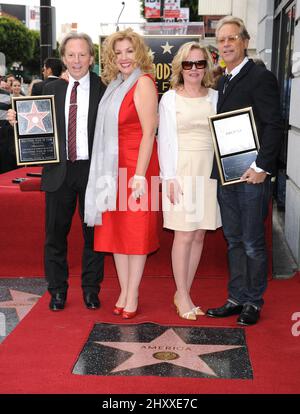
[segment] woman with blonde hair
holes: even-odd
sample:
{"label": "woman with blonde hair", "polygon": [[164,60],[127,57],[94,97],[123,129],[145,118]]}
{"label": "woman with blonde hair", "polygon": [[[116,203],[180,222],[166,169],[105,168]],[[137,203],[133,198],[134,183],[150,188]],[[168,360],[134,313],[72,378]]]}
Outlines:
{"label": "woman with blonde hair", "polygon": [[158,176],[158,162],[155,141],[155,134],[157,126],[157,93],[153,75],[153,64],[147,48],[141,36],[130,29],[114,33],[107,37],[103,45],[102,54],[103,71],[102,80],[108,86],[99,106],[88,186],[87,186],[85,206],[85,221],[88,225],[95,226],[94,250],[113,253],[120,285],[121,291],[114,308],[113,313],[127,319],[136,316],[138,303],[138,291],[147,255],[158,248],[157,219],[157,211],[151,211],[151,176]]}
{"label": "woman with blonde hair", "polygon": [[172,263],[174,276],[177,289],[174,296],[174,303],[181,318],[192,320],[196,320],[197,316],[204,314],[200,307],[194,304],[190,295],[191,288],[201,257],[206,230],[214,230],[221,225],[219,209],[217,201],[217,181],[210,179],[214,153],[212,141],[208,123],[208,117],[216,113],[217,92],[210,88],[213,83],[212,72],[212,60],[208,50],[196,42],[189,42],[181,46],[173,60],[172,65],[171,89],[164,94],[160,102],[159,111],[160,119],[159,124],[158,143],[160,170],[160,174],[163,181],[163,205],[164,227],[174,230],[174,239],[172,249]]}

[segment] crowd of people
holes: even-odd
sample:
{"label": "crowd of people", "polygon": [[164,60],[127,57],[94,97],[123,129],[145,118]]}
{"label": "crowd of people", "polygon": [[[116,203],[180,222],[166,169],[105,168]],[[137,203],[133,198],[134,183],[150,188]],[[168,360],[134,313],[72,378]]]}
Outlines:
{"label": "crowd of people", "polygon": [[[134,318],[139,311],[139,288],[148,254],[159,248],[158,227],[159,194],[157,183],[159,175],[162,185],[162,204],[164,227],[175,231],[171,255],[176,290],[169,296],[181,318],[195,321],[199,316],[222,317],[238,315],[237,323],[249,326],[258,322],[267,284],[267,262],[264,226],[270,195],[270,178],[274,174],[283,131],[279,101],[278,85],[274,75],[261,65],[256,65],[247,55],[249,35],[242,20],[228,15],[219,21],[216,31],[216,37],[220,55],[226,66],[225,73],[215,70],[218,84],[214,83],[212,58],[207,48],[196,42],[189,42],[182,45],[174,57],[172,64],[171,89],[163,95],[159,104],[152,61],[143,38],[131,29],[116,32],[106,38],[102,50],[103,71],[100,78],[90,70],[94,62],[93,43],[88,35],[77,33],[67,35],[60,46],[61,62],[45,62],[44,70],[45,80],[32,86],[32,95],[45,94],[55,96],[60,162],[43,167],[42,189],[46,194],[45,274],[51,299],[49,305],[52,311],[64,310],[67,300],[68,284],[67,239],[78,199],[84,242],[82,258],[82,282],[83,300],[87,308],[95,310],[101,306],[99,294],[104,274],[104,253],[113,253],[121,291],[111,312],[125,319]],[[253,110],[260,146],[256,160],[242,175],[240,183],[221,186],[208,120],[213,115],[250,106]],[[205,311],[193,299],[193,281],[200,261],[207,230],[214,230],[222,226],[228,245],[229,273],[228,296],[223,306]],[[16,123],[14,111],[9,110],[7,116],[10,124]]]}

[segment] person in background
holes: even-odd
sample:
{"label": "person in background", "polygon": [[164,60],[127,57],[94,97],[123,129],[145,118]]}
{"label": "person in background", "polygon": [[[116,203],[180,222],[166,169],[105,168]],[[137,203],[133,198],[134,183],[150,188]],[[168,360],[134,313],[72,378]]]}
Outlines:
{"label": "person in background", "polygon": [[14,80],[16,79],[14,75],[12,74],[7,74],[5,77],[5,81],[7,86],[6,86],[8,91],[11,93],[12,93],[12,85]]}
{"label": "person in background", "polygon": [[12,84],[11,88],[12,92],[11,96],[14,97],[20,97],[24,95],[22,95],[21,86],[21,82],[17,79],[15,79],[12,83]]}
{"label": "person in background", "polygon": [[102,79],[108,86],[105,94],[99,106],[90,173],[86,194],[85,222],[89,225],[95,225],[95,251],[113,252],[121,291],[114,308],[113,313],[127,319],[132,318],[136,315],[138,307],[138,291],[148,253],[155,251],[158,247],[157,220],[157,211],[151,211],[151,178],[158,175],[158,162],[155,141],[155,134],[157,126],[157,93],[153,73],[153,63],[142,37],[130,29],[111,34],[104,42],[102,50],[103,68]]}
{"label": "person in background", "polygon": [[224,68],[220,65],[218,65],[213,68],[213,83],[212,87],[215,89],[217,89],[217,87],[219,80],[224,74],[225,68]]}
{"label": "person in background", "polygon": [[47,84],[53,81],[58,79],[61,75],[63,71],[64,66],[62,61],[60,60],[62,59],[54,58],[47,58],[44,63],[43,70],[43,75],[44,79],[41,83],[36,83],[32,86],[32,90],[31,94],[32,96],[36,96],[43,95],[44,93],[44,89]]}
{"label": "person in background", "polygon": [[206,230],[214,230],[221,225],[219,207],[217,201],[217,181],[210,178],[214,154],[213,145],[208,122],[208,117],[215,114],[216,110],[217,92],[210,88],[213,82],[212,72],[213,64],[208,50],[197,42],[188,42],[181,46],[174,58],[172,64],[171,90],[165,93],[160,101],[159,110],[160,117],[158,139],[160,174],[163,181],[163,205],[164,227],[174,230],[174,239],[172,249],[172,264],[177,291],[174,296],[174,303],[181,318],[192,320],[196,320],[197,316],[205,314],[200,307],[195,305],[191,297],[191,288],[201,257]]}
{"label": "person in background", "polygon": [[0,80],[0,126],[8,122],[7,119],[7,113],[11,106],[11,99],[10,94],[6,87],[6,82],[1,79]]}
{"label": "person in background", "polygon": [[5,81],[1,77],[0,81],[1,83],[0,92],[0,173],[7,172],[7,155],[9,140],[8,142],[8,137],[9,131],[11,127],[7,120],[7,115],[8,111],[11,107],[11,99],[9,91],[7,89],[7,85]]}
{"label": "person in background", "polygon": [[32,89],[34,85],[34,84],[44,82],[40,79],[33,79],[29,85],[28,88],[27,94],[28,96],[32,96]]}
{"label": "person in background", "polygon": [[[252,106],[260,147],[256,160],[245,171],[241,178],[241,183],[222,186],[219,182],[218,191],[218,199],[220,206],[224,234],[228,244],[229,277],[227,301],[222,307],[207,309],[207,315],[211,317],[225,317],[238,314],[237,323],[243,325],[252,325],[258,322],[261,310],[264,303],[263,296],[267,286],[268,262],[265,235],[264,222],[267,216],[271,192],[271,176],[275,173],[277,157],[282,143],[283,133],[283,124],[281,115],[278,83],[274,75],[263,66],[257,64],[246,56],[250,37],[242,19],[231,16],[226,16],[218,22],[216,29],[216,39],[220,54],[226,65],[225,75],[219,80],[218,87],[219,94],[217,108],[217,113],[222,113]],[[215,162],[212,174],[212,178],[219,178],[217,166]]]}

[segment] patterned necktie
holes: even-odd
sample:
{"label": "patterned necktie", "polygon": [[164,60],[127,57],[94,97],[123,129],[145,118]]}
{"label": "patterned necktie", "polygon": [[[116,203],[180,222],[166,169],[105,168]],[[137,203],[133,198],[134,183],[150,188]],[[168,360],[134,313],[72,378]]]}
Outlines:
{"label": "patterned necktie", "polygon": [[232,76],[232,74],[226,74],[225,76],[225,80],[223,86],[223,94],[224,94],[229,83]]}
{"label": "patterned necktie", "polygon": [[69,110],[68,131],[68,157],[71,162],[72,162],[76,161],[77,157],[76,142],[76,132],[77,110],[77,88],[80,82],[76,81],[75,80],[71,93]]}

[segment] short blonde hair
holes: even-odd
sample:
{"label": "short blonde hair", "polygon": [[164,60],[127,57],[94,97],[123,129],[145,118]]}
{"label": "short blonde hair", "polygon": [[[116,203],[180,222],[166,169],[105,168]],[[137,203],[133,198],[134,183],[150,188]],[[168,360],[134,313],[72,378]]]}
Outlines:
{"label": "short blonde hair", "polygon": [[246,39],[250,40],[250,36],[242,19],[232,16],[228,15],[230,16],[225,16],[225,17],[219,20],[216,26],[216,38],[218,35],[219,31],[224,25],[229,24],[235,24],[239,29],[241,38],[244,40]]}
{"label": "short blonde hair", "polygon": [[182,62],[186,60],[190,52],[195,49],[202,51],[204,58],[207,62],[207,65],[205,69],[205,74],[202,80],[202,85],[205,87],[209,87],[213,85],[213,63],[211,55],[207,48],[203,46],[199,43],[194,41],[195,42],[188,42],[182,45],[174,57],[172,63],[172,74],[170,82],[171,88],[175,89],[184,84],[182,73]]}
{"label": "short blonde hair", "polygon": [[136,66],[140,68],[142,72],[152,74],[154,77],[154,67],[151,55],[150,55],[148,46],[146,45],[142,36],[135,32],[130,28],[122,31],[116,32],[107,37],[103,43],[101,53],[101,62],[103,66],[103,70],[101,76],[102,81],[106,84],[110,83],[113,80],[117,77],[119,71],[115,62],[116,61],[116,57],[114,49],[117,41],[121,41],[126,39],[131,42],[135,53],[135,60]]}

